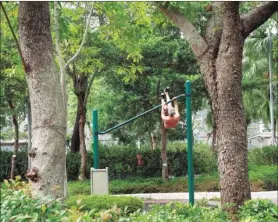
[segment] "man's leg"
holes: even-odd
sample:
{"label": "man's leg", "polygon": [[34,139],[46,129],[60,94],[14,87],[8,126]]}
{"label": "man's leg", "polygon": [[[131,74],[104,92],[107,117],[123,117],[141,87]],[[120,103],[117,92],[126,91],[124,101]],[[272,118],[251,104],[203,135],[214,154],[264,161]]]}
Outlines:
{"label": "man's leg", "polygon": [[172,102],[174,102],[174,107],[176,115],[177,114],[179,114],[178,108],[178,104],[176,99]]}
{"label": "man's leg", "polygon": [[[166,99],[166,102],[170,101],[169,91],[169,87],[166,87],[166,89],[164,91]],[[173,103],[169,103],[167,104],[168,106],[168,112],[170,115],[172,108],[173,110],[172,104]]]}
{"label": "man's leg", "polygon": [[160,97],[161,95],[161,117],[166,116],[167,116],[164,109],[165,105],[165,94],[163,93],[161,93]]}

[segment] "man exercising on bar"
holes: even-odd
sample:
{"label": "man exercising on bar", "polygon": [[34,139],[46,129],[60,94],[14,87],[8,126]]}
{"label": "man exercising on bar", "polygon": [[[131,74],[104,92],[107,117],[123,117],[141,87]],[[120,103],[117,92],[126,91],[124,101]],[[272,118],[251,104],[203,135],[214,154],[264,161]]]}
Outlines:
{"label": "man exercising on bar", "polygon": [[[171,100],[170,99],[168,92],[169,92],[169,87],[167,87],[164,91],[164,93],[161,93],[161,117],[164,123],[164,127],[167,128],[175,128],[177,125],[180,119],[180,116],[178,110],[178,106],[177,101],[178,100],[174,99],[174,108],[171,103],[165,104],[167,102]],[[166,101],[165,100],[166,98]]]}

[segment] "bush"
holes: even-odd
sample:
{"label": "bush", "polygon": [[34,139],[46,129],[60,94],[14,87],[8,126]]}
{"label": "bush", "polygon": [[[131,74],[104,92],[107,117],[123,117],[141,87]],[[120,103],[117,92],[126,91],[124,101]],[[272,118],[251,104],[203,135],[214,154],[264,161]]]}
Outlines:
{"label": "bush", "polygon": [[[0,164],[0,181],[3,181],[4,179],[8,179],[10,175],[11,165],[11,158],[13,154],[12,152],[8,151],[4,151],[0,150],[0,155],[1,159]],[[25,178],[25,175],[27,171],[28,167],[28,155],[26,150],[20,150],[17,154],[16,158],[15,171],[15,175],[19,175],[21,178]]]}
{"label": "bush", "polygon": [[278,188],[278,177],[277,166],[269,165],[251,165],[253,166],[249,166],[249,178],[251,181],[252,182],[256,183],[261,183],[260,187],[264,189],[265,190],[277,190]]}
{"label": "bush", "polygon": [[248,200],[239,210],[239,218],[245,221],[255,221],[262,222],[266,221],[270,222],[274,222],[278,221],[278,209],[276,205],[269,200]]}
{"label": "bush", "polygon": [[264,181],[263,187],[264,189],[269,191],[272,190],[278,190],[278,172],[270,172],[263,176],[262,180]]}
{"label": "bush", "polygon": [[130,216],[130,221],[134,221],[138,222],[143,221],[159,221],[163,222],[170,221],[188,221],[197,222],[201,221],[218,222],[222,222],[229,221],[227,213],[224,212],[219,208],[212,209],[208,207],[195,205],[193,206],[189,204],[180,203],[179,201],[174,203],[170,203],[166,205],[153,205],[149,211],[145,213],[138,213]]}
{"label": "bush", "polygon": [[107,210],[111,208],[116,205],[118,207],[123,209],[127,207],[127,212],[130,213],[135,212],[143,208],[143,201],[137,198],[132,197],[120,196],[98,195],[75,195],[77,196],[72,196],[67,199],[66,202],[68,206],[77,206],[75,205],[80,204],[84,207],[82,207],[82,211],[85,211],[89,210],[94,209],[97,211],[103,210]]}
{"label": "bush", "polygon": [[42,200],[35,199],[31,198],[30,192],[27,184],[16,179],[16,180],[5,181],[1,188],[1,221],[5,222],[8,221],[34,221],[32,222],[41,221],[51,221],[55,222],[61,221],[61,218],[65,216],[66,212],[63,205],[60,201],[56,200],[46,197]]}
{"label": "bush", "polygon": [[249,164],[252,165],[277,165],[278,163],[278,146],[265,146],[267,147],[259,148],[250,149],[248,158],[249,160]]}
{"label": "bush", "polygon": [[90,180],[87,180],[83,181],[72,181],[68,182],[68,186],[69,196],[76,195],[89,195],[91,193],[90,188]]}
{"label": "bush", "polygon": [[69,181],[76,180],[78,180],[79,172],[81,163],[80,160],[81,157],[79,153],[77,153],[69,152],[66,157],[67,176],[67,177]]}

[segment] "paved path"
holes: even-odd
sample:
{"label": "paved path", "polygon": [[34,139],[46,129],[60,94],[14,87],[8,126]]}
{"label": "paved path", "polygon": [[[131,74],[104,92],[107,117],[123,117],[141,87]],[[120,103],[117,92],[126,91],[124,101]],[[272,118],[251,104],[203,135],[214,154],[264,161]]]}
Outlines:
{"label": "paved path", "polygon": [[[189,198],[189,193],[145,193],[141,194],[130,194],[116,195],[119,196],[130,196],[137,197],[145,200],[143,201],[145,202],[156,203],[167,203],[171,201],[175,201],[188,202]],[[277,198],[278,200],[278,191],[266,191],[264,192],[251,192],[251,198],[254,199],[269,199],[278,206]],[[194,198],[196,201],[200,200],[204,198],[212,201],[209,202],[213,202],[217,203],[219,201],[213,201],[214,198],[215,199],[219,199],[220,197],[220,192],[195,192],[194,194]]]}

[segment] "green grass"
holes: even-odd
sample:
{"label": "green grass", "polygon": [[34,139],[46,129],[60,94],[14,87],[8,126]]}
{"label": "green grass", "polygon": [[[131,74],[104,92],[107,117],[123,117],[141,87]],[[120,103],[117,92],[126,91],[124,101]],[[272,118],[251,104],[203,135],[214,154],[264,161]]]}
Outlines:
{"label": "green grass", "polygon": [[[140,178],[130,178],[123,180],[116,180],[110,181],[109,189],[110,194],[120,194],[143,193],[156,193],[179,192],[187,192],[187,178],[183,177],[179,177],[171,179],[168,181],[162,181],[161,178]],[[249,179],[251,183],[252,191],[271,190],[275,190],[277,186],[277,166],[262,165],[258,166],[250,166],[249,173]],[[219,180],[217,172],[212,172],[209,174],[200,175],[195,178],[195,191],[203,192],[206,191],[210,192],[215,191],[219,191]],[[69,182],[69,195],[86,195],[90,193],[90,184],[89,179],[85,181],[75,181]]]}

